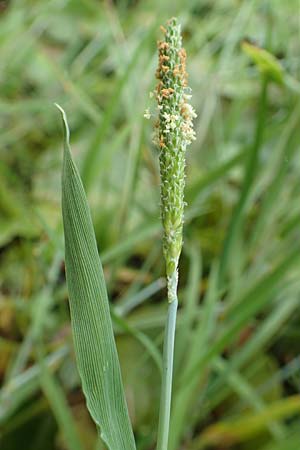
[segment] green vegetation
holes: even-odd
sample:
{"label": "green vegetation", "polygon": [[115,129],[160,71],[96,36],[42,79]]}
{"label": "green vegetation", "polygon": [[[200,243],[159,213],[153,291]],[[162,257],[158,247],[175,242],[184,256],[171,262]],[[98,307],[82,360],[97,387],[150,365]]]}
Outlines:
{"label": "green vegetation", "polygon": [[[197,138],[187,153],[186,202],[183,251],[179,263],[179,307],[177,323],[169,449],[299,450],[300,382],[299,338],[300,266],[299,95],[299,9],[297,0],[240,1],[230,0],[177,2],[171,1],[40,1],[18,0],[0,2],[1,75],[0,112],[2,126],[0,169],[0,446],[1,450],[96,450],[105,449],[87,410],[75,361],[65,278],[63,232],[61,213],[61,124],[53,102],[59,102],[68,113],[72,135],[73,158],[78,165],[88,199],[105,278],[128,408],[138,450],[151,450],[156,446],[162,365],[161,353],[167,309],[165,273],[161,244],[163,234],[159,216],[159,169],[157,149],[152,142],[151,125],[143,116],[156,82],[153,76],[157,65],[156,40],[160,38],[159,24],[176,15],[182,24],[184,44],[188,55],[187,69],[196,112],[195,127]],[[107,423],[113,427],[114,417]]]}
{"label": "green vegetation", "polygon": [[56,104],[62,114],[65,131],[65,143],[62,179],[62,208],[65,243],[65,264],[75,351],[77,364],[88,409],[99,430],[102,440],[109,449],[135,449],[135,445],[132,428],[130,423],[114,336],[102,266],[99,256],[90,212],[81,179],[76,166],[73,161],[69,144],[70,134],[65,112]]}

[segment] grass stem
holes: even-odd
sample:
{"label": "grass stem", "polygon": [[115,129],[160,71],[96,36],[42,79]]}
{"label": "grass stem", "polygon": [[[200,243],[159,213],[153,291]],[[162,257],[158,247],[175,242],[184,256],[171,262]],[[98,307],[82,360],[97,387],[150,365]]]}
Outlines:
{"label": "grass stem", "polygon": [[[160,406],[158,431],[157,450],[167,450],[168,446],[169,431],[171,404],[173,369],[175,333],[178,302],[177,293],[168,304],[168,311],[165,332],[163,355],[163,367],[162,382]],[[168,295],[170,288],[172,293],[177,291],[177,277],[172,277],[176,286],[168,286]]]}

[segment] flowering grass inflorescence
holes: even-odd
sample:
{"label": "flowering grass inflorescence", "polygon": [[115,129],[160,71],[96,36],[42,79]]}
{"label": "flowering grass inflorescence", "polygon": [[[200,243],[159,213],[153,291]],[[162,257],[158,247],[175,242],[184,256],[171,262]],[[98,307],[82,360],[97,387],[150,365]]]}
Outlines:
{"label": "flowering grass inflorescence", "polygon": [[[176,294],[177,282],[177,268],[182,246],[182,236],[184,209],[185,161],[185,154],[187,146],[195,139],[192,120],[196,115],[194,110],[188,102],[191,97],[191,89],[187,86],[186,57],[186,50],[182,47],[181,28],[175,17],[168,21],[166,28],[161,27],[165,37],[164,41],[158,41],[158,52],[159,60],[156,76],[159,81],[154,92],[158,107],[158,119],[155,125],[155,134],[154,141],[160,151],[159,156],[161,180],[161,216],[164,229],[163,246],[168,283],[168,298],[171,302]],[[150,114],[147,109],[144,117],[149,118]]]}
{"label": "flowering grass inflorescence", "polygon": [[[191,97],[191,90],[187,87],[186,52],[182,46],[181,29],[175,17],[167,22],[166,28],[161,27],[165,37],[164,41],[158,41],[158,68],[156,72],[158,83],[154,92],[149,94],[157,99],[158,118],[155,124],[154,142],[159,147],[159,159],[161,182],[161,216],[164,230],[163,241],[163,251],[166,263],[167,287],[169,304],[165,332],[163,356],[163,372],[157,445],[157,450],[167,450],[168,443],[172,388],[173,366],[176,320],[178,301],[177,296],[178,274],[178,263],[182,247],[182,238],[184,211],[185,161],[186,148],[195,138],[195,133],[193,129],[193,119],[196,115],[192,107],[188,102]],[[143,116],[150,118],[151,114],[148,108]]]}

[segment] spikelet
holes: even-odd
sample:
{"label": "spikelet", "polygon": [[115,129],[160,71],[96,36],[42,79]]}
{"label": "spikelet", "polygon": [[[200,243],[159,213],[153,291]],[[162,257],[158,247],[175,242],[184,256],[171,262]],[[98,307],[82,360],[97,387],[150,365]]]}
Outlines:
{"label": "spikelet", "polygon": [[[156,72],[158,83],[154,93],[158,106],[158,119],[155,125],[154,143],[159,147],[159,156],[161,183],[161,216],[164,229],[163,246],[163,251],[166,262],[166,269],[168,284],[168,297],[169,303],[175,298],[178,278],[177,271],[178,263],[182,247],[182,238],[184,206],[185,166],[185,155],[187,146],[195,139],[192,120],[197,115],[188,101],[191,97],[191,91],[187,84],[186,59],[186,51],[182,46],[181,29],[175,17],[167,22],[166,28],[161,27],[164,34],[164,41],[158,41],[158,68]],[[151,114],[148,109],[145,114],[145,118],[150,118]]]}

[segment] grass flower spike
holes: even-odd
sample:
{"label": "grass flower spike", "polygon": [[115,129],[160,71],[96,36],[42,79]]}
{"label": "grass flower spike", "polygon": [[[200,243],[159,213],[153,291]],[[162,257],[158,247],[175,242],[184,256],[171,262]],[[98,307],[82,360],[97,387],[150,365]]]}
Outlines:
{"label": "grass flower spike", "polygon": [[166,40],[158,42],[159,61],[156,76],[159,80],[155,93],[158,105],[158,119],[155,132],[155,141],[159,148],[160,152],[159,156],[161,180],[161,214],[164,230],[163,247],[168,283],[168,297],[170,303],[176,297],[177,281],[177,268],[182,246],[182,237],[184,205],[185,165],[185,155],[187,146],[195,139],[192,120],[196,115],[192,107],[187,101],[191,98],[190,91],[187,85],[186,58],[186,53],[182,45],[181,31],[176,18],[172,18],[168,23],[166,28],[162,27]]}
{"label": "grass flower spike", "polygon": [[[164,231],[163,242],[163,251],[166,263],[167,286],[169,303],[165,334],[163,356],[163,373],[160,408],[158,433],[157,450],[167,450],[168,446],[172,385],[173,363],[177,306],[178,263],[182,247],[182,238],[184,211],[185,161],[185,155],[187,147],[195,138],[192,120],[196,115],[192,107],[188,102],[191,97],[191,92],[187,85],[186,58],[186,53],[182,45],[181,30],[176,18],[172,18],[167,24],[166,28],[162,27],[165,39],[158,42],[158,48],[159,60],[156,75],[158,82],[154,95],[157,101],[158,113],[158,119],[155,125],[155,136],[154,140],[159,149],[159,155],[161,182],[161,214]],[[145,117],[151,118],[150,111],[146,110]]]}

